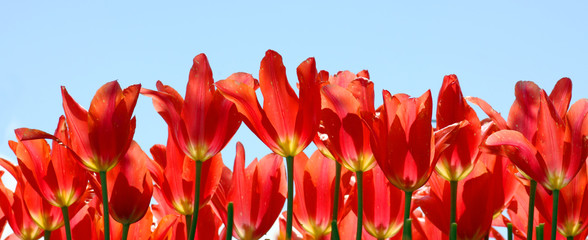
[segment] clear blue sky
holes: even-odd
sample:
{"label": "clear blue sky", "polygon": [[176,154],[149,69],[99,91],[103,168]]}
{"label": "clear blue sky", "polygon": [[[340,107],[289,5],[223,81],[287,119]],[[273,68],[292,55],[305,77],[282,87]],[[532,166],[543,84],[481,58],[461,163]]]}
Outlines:
{"label": "clear blue sky", "polygon": [[[377,105],[381,103],[381,89],[418,95],[431,88],[436,97],[444,75],[454,73],[458,75],[465,95],[481,97],[506,115],[514,97],[514,84],[519,80],[532,80],[549,91],[560,77],[568,76],[573,80],[573,100],[588,96],[588,7],[586,3],[530,1],[480,3],[473,1],[411,5],[382,2],[355,3],[346,1],[299,1],[288,3],[242,1],[234,3],[212,1],[172,3],[137,1],[71,1],[63,2],[1,1],[0,6],[0,92],[0,156],[15,160],[6,142],[14,137],[13,129],[19,127],[38,128],[52,133],[62,113],[60,86],[65,85],[72,96],[87,109],[94,92],[105,82],[117,79],[124,86],[139,83],[154,89],[156,80],[161,80],[184,94],[189,69],[195,54],[207,53],[216,81],[238,71],[250,72],[257,77],[261,59],[267,49],[273,49],[282,54],[291,84],[296,82],[295,67],[307,57],[315,56],[318,68],[334,73],[340,70],[358,71],[368,69],[375,84]],[[141,97],[136,108],[137,126],[135,138],[146,152],[154,143],[166,143],[166,125],[153,109],[150,98]],[[270,152],[244,125],[224,152],[225,163],[232,167],[236,139],[244,142],[248,162],[254,157],[260,157]]]}

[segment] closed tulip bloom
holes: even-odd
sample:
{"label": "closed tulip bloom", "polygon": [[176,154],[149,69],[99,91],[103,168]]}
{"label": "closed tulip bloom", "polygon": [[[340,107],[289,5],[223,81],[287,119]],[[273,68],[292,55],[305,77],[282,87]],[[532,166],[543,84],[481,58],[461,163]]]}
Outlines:
{"label": "closed tulip bloom", "polygon": [[438,159],[436,155],[448,146],[449,141],[461,127],[467,125],[466,123],[452,124],[441,130],[434,132],[431,124],[432,114],[432,102],[430,90],[417,98],[411,98],[404,94],[391,95],[387,90],[383,91],[384,104],[378,111],[379,115],[375,119],[372,128],[374,132],[371,143],[375,158],[389,181],[398,188],[411,193],[425,184],[433,171]]}
{"label": "closed tulip bloom", "polygon": [[467,121],[468,125],[460,129],[456,134],[453,143],[440,153],[439,159],[436,166],[436,169],[440,176],[449,181],[458,181],[465,178],[473,169],[478,151],[478,147],[482,139],[480,122],[475,111],[467,103],[464,98],[456,75],[448,75],[444,77],[443,84],[440,90],[438,99],[436,119],[437,123],[437,129],[443,128],[449,125],[463,121]]}
{"label": "closed tulip bloom", "polygon": [[79,157],[80,162],[89,170],[96,172],[107,171],[113,168],[127,151],[132,141],[134,134],[136,123],[136,119],[132,115],[137,101],[140,88],[139,84],[130,86],[123,91],[117,81],[112,81],[102,86],[96,93],[91,102],[89,110],[86,110],[82,107],[70,96],[65,87],[62,87],[63,105],[70,134],[71,140],[71,147]]}
{"label": "closed tulip bloom", "polygon": [[134,223],[143,218],[148,210],[152,195],[153,189],[152,179],[147,169],[146,164],[150,160],[147,155],[143,152],[137,143],[133,142],[128,151],[117,166],[108,172],[107,176],[112,184],[108,186],[110,211],[114,220],[124,225]]}

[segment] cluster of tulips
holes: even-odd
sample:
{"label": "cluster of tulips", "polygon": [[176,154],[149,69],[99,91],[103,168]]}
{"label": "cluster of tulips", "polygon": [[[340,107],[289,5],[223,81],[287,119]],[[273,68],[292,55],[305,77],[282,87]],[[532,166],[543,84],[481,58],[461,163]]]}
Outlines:
{"label": "cluster of tulips", "polygon": [[[116,81],[105,84],[96,92],[88,111],[79,105],[62,86],[64,116],[60,117],[54,134],[27,128],[15,129],[16,141],[8,142],[17,157],[18,166],[1,158],[0,165],[18,181],[14,192],[0,184],[1,228],[8,222],[14,233],[8,239],[91,239],[229,239],[233,237],[246,240],[262,238],[278,219],[280,227],[279,239],[531,239],[545,239],[586,239],[588,222],[588,171],[585,164],[588,153],[588,99],[581,99],[570,106],[572,83],[567,77],[559,80],[549,95],[533,82],[521,81],[515,85],[515,99],[506,120],[481,98],[463,97],[456,75],[445,76],[439,93],[435,121],[432,112],[433,102],[430,90],[417,97],[383,91],[383,106],[374,107],[374,86],[366,70],[355,74],[345,70],[334,75],[317,70],[313,57],[303,61],[297,68],[299,96],[287,82],[286,71],[279,53],[269,50],[261,62],[259,81],[247,73],[237,73],[215,83],[205,54],[197,55],[190,71],[185,98],[172,88],[158,81],[154,91],[135,84],[123,90]],[[168,125],[167,145],[155,145],[150,148],[150,157],[133,139],[136,123],[133,113],[139,94],[151,98],[155,109]],[[225,166],[220,153],[243,122],[273,152],[245,166],[244,146],[237,142],[233,171]],[[319,149],[309,157],[302,151],[312,142]],[[480,120],[471,104],[478,106],[489,118]],[[263,108],[255,92],[259,87],[263,96]],[[498,227],[506,227],[508,236],[501,236]],[[287,211],[281,212],[287,201]]]}

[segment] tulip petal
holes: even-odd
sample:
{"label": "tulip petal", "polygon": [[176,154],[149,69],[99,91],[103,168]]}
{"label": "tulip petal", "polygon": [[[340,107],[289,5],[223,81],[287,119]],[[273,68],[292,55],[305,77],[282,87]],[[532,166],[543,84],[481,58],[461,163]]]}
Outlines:
{"label": "tulip petal", "polygon": [[263,108],[269,120],[279,136],[289,139],[293,136],[296,117],[298,110],[298,98],[288,82],[286,75],[286,70],[282,62],[282,58],[276,51],[268,50],[265,56],[262,60],[259,74],[260,86],[264,99]]}
{"label": "tulip petal", "polygon": [[501,130],[489,136],[486,141],[486,144],[490,146],[504,146],[503,150],[505,155],[522,171],[538,182],[544,182],[545,178],[545,174],[543,172],[545,168],[545,164],[541,162],[537,159],[538,153],[537,149],[520,132],[512,130]]}
{"label": "tulip petal", "polygon": [[515,101],[511,107],[508,116],[508,126],[512,129],[520,132],[528,139],[533,139],[534,136],[537,130],[537,115],[540,104],[540,93],[541,89],[534,83],[529,81],[518,81],[515,86]]}
{"label": "tulip petal", "polygon": [[507,124],[503,117],[500,114],[500,113],[495,110],[485,101],[479,98],[475,97],[466,97],[466,98],[469,102],[473,103],[482,109],[483,112],[487,114],[498,127],[498,128],[502,130],[509,129]]}
{"label": "tulip petal", "polygon": [[549,98],[552,102],[560,118],[564,118],[569,106],[571,100],[572,90],[572,81],[568,78],[562,78],[557,82],[549,96]]}

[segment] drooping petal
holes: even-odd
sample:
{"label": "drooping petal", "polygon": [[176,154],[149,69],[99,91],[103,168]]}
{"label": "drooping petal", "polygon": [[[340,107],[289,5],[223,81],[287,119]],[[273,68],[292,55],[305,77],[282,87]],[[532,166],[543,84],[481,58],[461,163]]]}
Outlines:
{"label": "drooping petal", "polygon": [[493,109],[488,103],[481,99],[476,97],[466,97],[466,98],[469,102],[473,103],[482,109],[483,112],[487,114],[498,127],[499,129],[504,130],[509,129],[507,123],[504,119],[500,114],[500,113]]}
{"label": "drooping petal", "polygon": [[545,164],[543,167],[537,158],[538,153],[537,150],[520,132],[512,130],[501,130],[489,136],[486,141],[486,145],[493,146],[502,146],[505,155],[523,172],[538,182],[545,182],[546,178],[543,172],[545,168]]}

